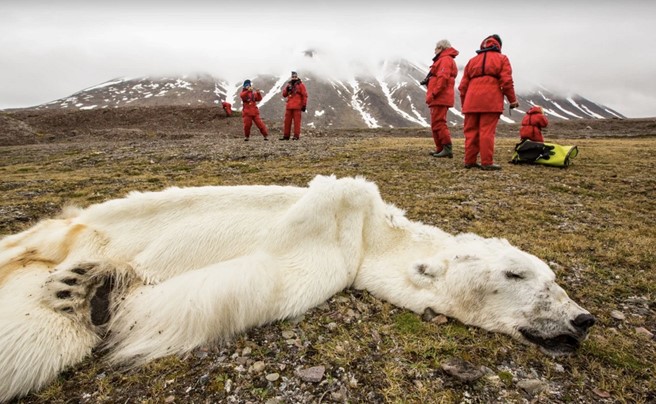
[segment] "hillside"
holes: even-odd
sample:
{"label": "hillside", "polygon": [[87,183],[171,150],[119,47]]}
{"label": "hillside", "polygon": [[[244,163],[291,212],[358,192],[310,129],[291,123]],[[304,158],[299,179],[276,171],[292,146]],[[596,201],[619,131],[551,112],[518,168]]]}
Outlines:
{"label": "hillside", "polygon": [[[427,70],[407,61],[382,62],[377,70],[357,75],[347,79],[330,78],[308,72],[300,75],[309,92],[308,111],[305,115],[303,125],[312,128],[382,128],[429,127],[429,111],[425,103],[425,87],[419,83],[426,76]],[[223,99],[231,102],[238,111],[241,107],[239,96],[242,82],[232,82],[207,74],[189,76],[125,78],[115,79],[80,91],[69,96],[28,109],[43,110],[92,110],[131,107],[149,107],[178,106],[197,107],[218,106]],[[507,123],[520,122],[524,112],[534,105],[542,105],[549,120],[562,120],[624,118],[622,114],[579,95],[558,95],[544,88],[536,90],[516,88],[520,104],[519,108],[503,115],[501,119]],[[280,95],[288,76],[261,75],[249,78],[253,80],[254,86],[262,90],[264,95],[260,108],[263,118],[270,121],[280,120],[284,112],[284,101]],[[460,110],[460,101],[457,93],[455,107],[450,109],[447,118],[452,125],[462,124],[463,116]]]}

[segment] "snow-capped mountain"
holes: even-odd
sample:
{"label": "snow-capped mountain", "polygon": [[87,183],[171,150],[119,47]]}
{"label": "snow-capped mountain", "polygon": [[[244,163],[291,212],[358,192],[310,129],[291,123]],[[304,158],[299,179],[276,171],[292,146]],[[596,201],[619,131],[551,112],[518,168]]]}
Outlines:
{"label": "snow-capped mountain", "polygon": [[[328,78],[310,73],[298,72],[309,92],[308,111],[302,124],[313,127],[358,128],[430,126],[429,111],[424,101],[426,88],[419,83],[426,75],[427,69],[406,61],[382,62],[376,72],[355,76],[349,79]],[[121,79],[112,80],[78,92],[68,97],[35,107],[37,109],[73,109],[84,110],[102,108],[118,108],[126,106],[191,105],[219,105],[224,100],[230,102],[236,110],[242,109],[239,97],[242,82],[229,82],[213,75],[206,74],[193,76]],[[520,107],[501,116],[504,122],[520,122],[524,112],[534,105],[541,105],[549,118],[555,120],[625,118],[622,114],[580,96],[559,96],[544,88],[528,94],[518,93]],[[287,76],[262,75],[250,78],[255,87],[262,90],[264,97],[259,106],[264,120],[280,120],[284,112],[284,101],[281,96],[282,89],[288,80]],[[463,122],[463,115],[460,111],[460,101],[456,98],[456,106],[450,109],[447,119],[453,125]]]}

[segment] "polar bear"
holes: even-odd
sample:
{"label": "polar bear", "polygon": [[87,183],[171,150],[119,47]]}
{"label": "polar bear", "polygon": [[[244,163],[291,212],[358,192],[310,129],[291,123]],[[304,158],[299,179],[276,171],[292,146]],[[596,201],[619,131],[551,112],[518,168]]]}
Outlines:
{"label": "polar bear", "polygon": [[377,297],[420,314],[428,309],[487,330],[504,333],[554,354],[574,352],[596,319],[569,298],[556,283],[554,274],[543,261],[510,245],[506,240],[466,234],[453,236],[435,227],[406,219],[404,212],[383,201],[376,185],[361,178],[315,177],[306,188],[286,186],[216,186],[166,189],[160,192],[135,193],[83,209],[68,209],[57,219],[44,220],[24,232],[0,239],[0,381],[1,402],[44,387],[63,370],[82,361],[94,348],[103,346],[111,363],[138,365],[160,357],[187,352],[203,344],[223,341],[251,327],[299,315],[347,287],[367,290]]}

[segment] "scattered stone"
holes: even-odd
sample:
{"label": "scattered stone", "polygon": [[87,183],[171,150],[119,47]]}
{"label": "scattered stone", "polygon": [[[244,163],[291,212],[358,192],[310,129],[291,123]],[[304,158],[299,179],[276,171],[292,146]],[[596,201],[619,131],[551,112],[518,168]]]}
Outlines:
{"label": "scattered stone", "polygon": [[595,388],[595,389],[592,390],[594,394],[601,398],[610,398],[611,396],[609,392]]}
{"label": "scattered stone", "polygon": [[529,395],[534,396],[548,390],[548,385],[544,382],[540,380],[536,379],[528,379],[526,380],[522,380],[517,383],[517,386],[523,390]]}
{"label": "scattered stone", "polygon": [[337,323],[333,322],[330,323],[325,326],[331,331],[335,330],[338,327]]}
{"label": "scattered stone", "polygon": [[648,339],[652,339],[654,336],[654,334],[645,328],[643,327],[637,327],[635,330],[637,334],[641,337],[647,338]]}
{"label": "scattered stone", "polygon": [[358,380],[353,376],[352,375],[349,379],[349,386],[352,388],[357,388],[358,386]]}
{"label": "scattered stone", "polygon": [[615,319],[618,320],[622,321],[626,319],[626,316],[621,312],[617,310],[613,310],[612,312],[611,310],[610,316]]}
{"label": "scattered stone", "polygon": [[166,403],[171,403],[175,401],[175,397],[173,395],[169,395],[171,396],[166,397],[164,401]]}
{"label": "scattered stone", "polygon": [[251,354],[252,350],[250,347],[245,347],[242,351],[242,356],[247,356]]}
{"label": "scattered stone", "polygon": [[437,315],[437,313],[430,308],[426,308],[423,313],[422,316],[422,320],[426,322],[429,322],[433,320]]}
{"label": "scattered stone", "polygon": [[209,374],[205,374],[201,376],[198,381],[199,384],[204,385],[208,383],[209,379]]}
{"label": "scattered stone", "polygon": [[266,364],[262,361],[256,361],[251,367],[251,371],[254,373],[258,374],[265,370]]}
{"label": "scattered stone", "polygon": [[303,381],[316,383],[320,382],[323,378],[325,371],[325,366],[316,366],[308,368],[301,369],[296,372],[298,377],[302,379]]}
{"label": "scattered stone", "polygon": [[564,373],[565,371],[563,365],[559,364],[555,364],[554,366],[554,370],[559,373]]}
{"label": "scattered stone", "polygon": [[266,380],[273,382],[277,381],[280,377],[281,376],[277,373],[270,373],[265,376]]}
{"label": "scattered stone", "polygon": [[463,382],[471,383],[481,378],[484,374],[480,367],[477,367],[471,363],[459,358],[451,358],[441,364],[441,368],[448,374]]}
{"label": "scattered stone", "polygon": [[438,325],[442,325],[448,323],[448,317],[442,314],[440,314],[438,315],[430,321]]}
{"label": "scattered stone", "polygon": [[286,330],[282,332],[282,337],[287,340],[292,339],[296,336],[294,332],[290,330]]}
{"label": "scattered stone", "polygon": [[232,381],[231,379],[227,379],[224,385],[224,390],[229,394],[232,389]]}

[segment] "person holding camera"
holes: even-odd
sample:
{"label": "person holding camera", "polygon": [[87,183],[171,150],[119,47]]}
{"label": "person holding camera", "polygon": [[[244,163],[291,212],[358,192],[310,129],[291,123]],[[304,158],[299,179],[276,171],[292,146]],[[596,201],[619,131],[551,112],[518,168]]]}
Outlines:
{"label": "person holding camera", "polygon": [[[500,166],[493,162],[495,135],[496,129],[500,116],[504,110],[504,95],[507,99],[511,108],[516,108],[519,104],[515,93],[511,66],[508,57],[501,53],[502,42],[500,37],[495,34],[487,37],[483,40],[477,53],[466,65],[459,87],[462,109],[465,116],[464,123],[465,148],[464,167],[469,168],[477,167],[486,170],[501,170]],[[480,152],[481,164],[476,163]]]}
{"label": "person holding camera", "polygon": [[292,122],[294,123],[293,140],[300,140],[301,126],[301,112],[306,112],[307,100],[308,96],[306,88],[298,76],[297,72],[292,71],[290,80],[283,89],[282,95],[286,100],[286,109],[284,118],[283,135],[279,140],[289,140],[290,138]]}
{"label": "person holding camera", "polygon": [[240,95],[243,105],[242,114],[245,139],[243,140],[248,141],[250,136],[250,131],[253,121],[263,136],[265,141],[268,140],[268,131],[259,114],[259,108],[257,107],[257,103],[262,100],[262,95],[261,90],[253,88],[252,84],[250,80],[245,80],[243,84],[243,89]]}
{"label": "person holding camera", "polygon": [[429,107],[430,112],[432,136],[435,144],[435,152],[430,153],[432,156],[440,158],[453,158],[452,145],[450,132],[446,120],[448,109],[454,106],[455,96],[454,90],[455,84],[455,79],[458,73],[458,69],[454,59],[460,53],[453,48],[448,40],[444,39],[437,42],[432,65],[426,78],[422,83],[426,83],[427,87],[426,102]]}

